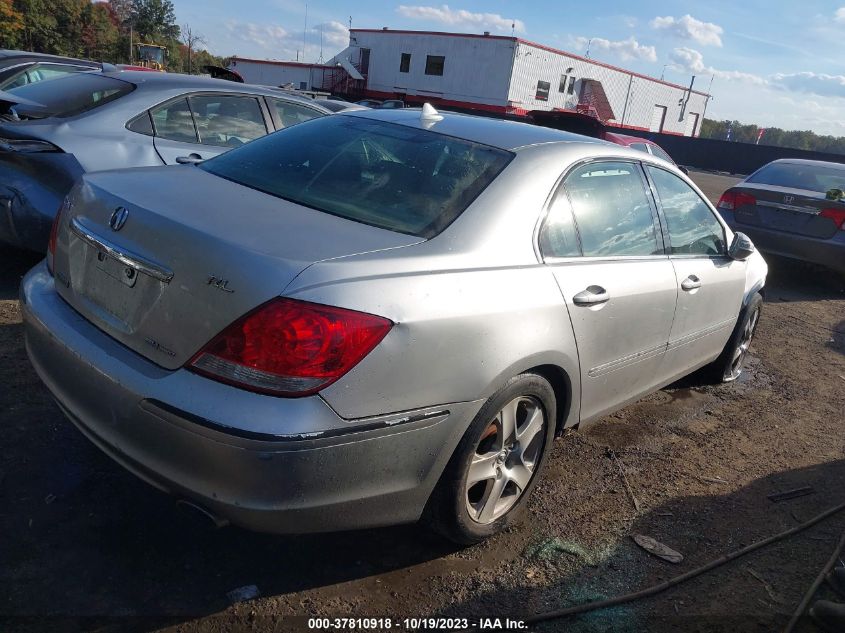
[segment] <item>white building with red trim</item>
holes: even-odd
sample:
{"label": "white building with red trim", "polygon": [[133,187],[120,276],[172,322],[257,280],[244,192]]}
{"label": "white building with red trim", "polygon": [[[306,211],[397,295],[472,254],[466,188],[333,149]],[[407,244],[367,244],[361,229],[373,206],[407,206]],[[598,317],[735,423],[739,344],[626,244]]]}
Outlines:
{"label": "white building with red trim", "polygon": [[232,68],[240,73],[247,82],[274,85],[293,84],[295,88],[336,92],[385,99],[402,99],[409,103],[430,102],[436,106],[523,116],[532,110],[560,110],[588,112],[617,127],[698,137],[709,97],[706,93],[519,38],[490,35],[380,29],[352,29],[350,33],[350,46],[323,65],[292,62],[271,62],[233,58]]}

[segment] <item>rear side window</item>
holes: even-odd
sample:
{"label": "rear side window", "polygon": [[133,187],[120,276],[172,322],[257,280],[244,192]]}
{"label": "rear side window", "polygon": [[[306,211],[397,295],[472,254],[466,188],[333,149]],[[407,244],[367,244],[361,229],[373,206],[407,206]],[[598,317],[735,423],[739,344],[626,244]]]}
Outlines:
{"label": "rear side window", "polygon": [[510,152],[429,131],[346,115],[319,118],[266,137],[202,163],[199,168],[251,188],[334,215],[373,226],[427,238],[436,235],[452,222],[490,183],[513,158]]}
{"label": "rear side window", "polygon": [[668,228],[671,254],[682,254],[715,256],[725,254],[726,250],[725,232],[708,205],[701,199],[697,193],[678,177],[664,170],[648,166],[647,170],[654,183]]}
{"label": "rear side window", "polygon": [[187,143],[197,143],[198,139],[189,105],[186,98],[181,98],[158,107],[151,112],[156,137]]}
{"label": "rear side window", "polygon": [[645,143],[633,143],[629,145],[630,148],[647,153],[648,153],[648,149]]}
{"label": "rear side window", "polygon": [[97,74],[89,73],[73,73],[48,81],[42,81],[15,88],[12,92],[16,95],[41,104],[46,114],[59,117],[71,117],[98,108],[123,96],[135,89],[133,84]]}
{"label": "rear side window", "polygon": [[644,256],[664,253],[662,245],[658,244],[652,208],[647,195],[638,166],[632,163],[603,162],[586,164],[574,170],[566,179],[565,186],[570,198],[584,256]]}
{"label": "rear side window", "polygon": [[539,240],[541,253],[546,257],[569,257],[581,255],[568,197],[562,186],[556,193],[541,231]]}
{"label": "rear side window", "polygon": [[189,101],[200,143],[207,145],[230,147],[238,147],[250,141],[265,135],[267,131],[263,115],[257,98],[245,96],[221,95],[199,95],[190,97]]}
{"label": "rear side window", "polygon": [[277,113],[280,121],[283,128],[287,128],[323,115],[324,114],[312,108],[280,99],[271,98],[270,101]]}
{"label": "rear side window", "polygon": [[660,147],[656,145],[650,145],[650,147],[652,154],[659,158],[664,160],[674,165],[673,159]]}

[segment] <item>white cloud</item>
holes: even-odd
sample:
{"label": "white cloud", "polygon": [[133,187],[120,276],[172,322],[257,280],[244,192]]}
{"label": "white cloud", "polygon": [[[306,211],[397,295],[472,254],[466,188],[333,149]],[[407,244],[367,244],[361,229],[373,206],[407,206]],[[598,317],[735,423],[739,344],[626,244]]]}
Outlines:
{"label": "white cloud", "polygon": [[835,11],[834,16],[834,21],[840,23],[845,23],[845,7],[840,7]]}
{"label": "white cloud", "polygon": [[840,97],[845,98],[845,75],[832,75],[807,71],[797,73],[785,74],[779,73],[771,76],[771,80],[774,85],[790,91],[806,93],[827,97]]}
{"label": "white cloud", "polygon": [[245,48],[254,50],[258,49],[272,59],[288,60],[297,58],[315,62],[320,52],[321,36],[322,29],[323,58],[327,59],[348,45],[349,36],[347,27],[340,22],[332,21],[310,26],[305,34],[305,52],[303,56],[303,31],[290,32],[281,26],[274,24],[259,24],[231,19],[225,22],[227,45],[236,50]]}
{"label": "white cloud", "polygon": [[701,45],[722,46],[721,34],[723,33],[723,28],[713,23],[701,21],[687,14],[679,18],[671,16],[657,17],[652,20],[651,25],[654,29],[669,31],[679,38],[691,40]]}
{"label": "white cloud", "polygon": [[614,55],[625,61],[636,59],[653,62],[657,61],[657,54],[654,46],[642,45],[632,36],[625,40],[613,41],[602,38],[595,38],[577,37],[571,40],[575,48],[580,51],[586,49],[588,46],[592,55],[596,50],[605,51]]}
{"label": "white cloud", "polygon": [[504,17],[498,14],[488,13],[474,13],[464,10],[455,10],[444,4],[440,6],[412,6],[400,5],[396,10],[401,16],[412,19],[435,22],[454,27],[481,30],[493,30],[501,32],[508,32],[512,29],[520,33],[525,32],[525,25],[522,21]]}
{"label": "white cloud", "polygon": [[685,47],[675,48],[669,56],[672,68],[680,72],[686,72],[698,75],[712,75],[718,79],[748,83],[754,85],[764,85],[768,83],[766,79],[760,76],[735,70],[720,70],[704,64],[703,56],[699,51]]}

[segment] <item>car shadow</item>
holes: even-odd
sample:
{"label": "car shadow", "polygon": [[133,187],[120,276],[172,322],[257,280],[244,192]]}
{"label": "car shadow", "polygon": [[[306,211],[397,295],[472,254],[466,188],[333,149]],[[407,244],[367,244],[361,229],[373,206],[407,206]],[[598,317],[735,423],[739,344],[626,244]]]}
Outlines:
{"label": "car shadow", "polygon": [[[796,526],[845,500],[845,459],[769,475],[727,494],[677,497],[637,516],[611,547],[578,546],[579,534],[568,534],[529,545],[523,555],[524,574],[513,574],[526,580],[476,593],[447,607],[439,616],[525,618],[584,603],[625,595],[669,580],[743,547]],[[537,623],[536,630],[581,633],[604,631],[694,632],[773,631],[782,629],[833,551],[845,526],[845,510],[809,529],[733,561],[650,598],[584,614]],[[650,536],[685,556],[680,564],[667,563],[637,546],[631,537],[638,534]],[[802,488],[811,488],[812,494],[776,503],[768,496]],[[818,630],[804,617],[795,633],[807,633]],[[816,599],[837,599],[826,585],[816,595]],[[555,576],[554,581],[532,582],[535,573]]]}
{"label": "car shadow", "polygon": [[21,279],[34,265],[44,258],[43,254],[16,249],[12,247],[0,244],[0,300],[9,300],[17,298]]}

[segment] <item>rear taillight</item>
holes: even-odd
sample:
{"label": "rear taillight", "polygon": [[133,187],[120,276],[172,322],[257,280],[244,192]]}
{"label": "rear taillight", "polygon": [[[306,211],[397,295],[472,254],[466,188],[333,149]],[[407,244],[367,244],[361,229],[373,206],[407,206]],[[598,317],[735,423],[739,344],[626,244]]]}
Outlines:
{"label": "rear taillight", "polygon": [[345,309],[284,298],[272,300],[230,325],[189,361],[189,368],[208,377],[252,391],[283,396],[303,396],[313,394],[339,379],[366,356],[387,334],[394,323],[382,317]]}
{"label": "rear taillight", "polygon": [[835,209],[830,208],[822,210],[818,216],[832,219],[840,230],[845,230],[845,209]]}
{"label": "rear taillight", "polygon": [[722,209],[731,210],[735,210],[746,205],[756,205],[756,198],[749,194],[732,191],[726,191],[721,197],[718,203],[717,207]]}
{"label": "rear taillight", "polygon": [[55,254],[58,231],[63,213],[67,206],[69,201],[66,197],[59,207],[52,223],[48,243],[47,256],[46,256],[48,270],[52,275],[53,271]]}

